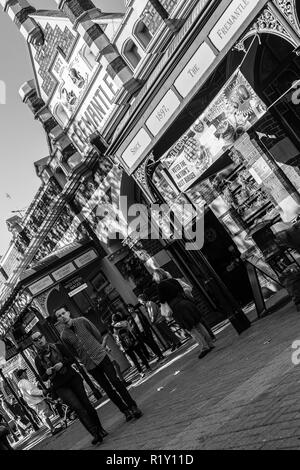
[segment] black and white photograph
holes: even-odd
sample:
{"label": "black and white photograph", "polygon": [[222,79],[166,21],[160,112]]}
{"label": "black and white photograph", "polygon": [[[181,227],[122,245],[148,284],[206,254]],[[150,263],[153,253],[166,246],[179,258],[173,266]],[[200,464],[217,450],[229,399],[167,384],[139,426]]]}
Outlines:
{"label": "black and white photograph", "polygon": [[74,459],[84,451],[97,451],[98,465],[136,467],[178,465],[201,468],[207,451],[300,450],[300,0],[0,0],[0,451],[4,457],[27,456],[54,451],[60,462],[60,451],[71,452]]}

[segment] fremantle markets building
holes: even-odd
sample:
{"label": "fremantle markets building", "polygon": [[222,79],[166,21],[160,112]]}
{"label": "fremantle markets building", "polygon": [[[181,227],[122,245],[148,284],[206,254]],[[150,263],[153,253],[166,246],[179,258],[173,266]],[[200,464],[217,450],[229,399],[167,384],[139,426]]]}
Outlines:
{"label": "fremantle markets building", "polygon": [[[154,267],[161,266],[177,277],[184,277],[195,286],[195,296],[210,324],[214,325],[229,316],[239,332],[247,323],[240,309],[254,299],[246,265],[259,267],[259,280],[265,286],[276,290],[276,282],[295,257],[295,252],[283,250],[275,241],[275,234],[283,225],[296,220],[300,212],[300,132],[300,86],[300,4],[293,0],[126,0],[124,15],[101,11],[89,0],[57,0],[57,11],[37,11],[25,1],[0,0],[1,5],[17,25],[28,44],[34,78],[21,87],[20,96],[44,128],[49,146],[49,155],[35,163],[36,171],[42,186],[22,219],[16,216],[7,221],[14,240],[1,262],[1,298],[0,335],[10,334],[16,323],[28,332],[38,321],[42,329],[55,307],[67,303],[77,315],[84,314],[104,330],[106,321],[114,310],[124,308],[126,302],[136,303],[138,294],[147,286],[151,286],[151,273]],[[126,234],[121,241],[112,236],[124,223],[116,225],[115,211],[121,209],[124,220],[131,221],[121,202],[126,195],[128,207],[133,204],[168,204],[175,214],[178,204],[190,204],[204,219],[204,245],[202,249],[186,250],[185,240],[175,239],[138,240]],[[148,225],[148,216],[144,214],[143,223]]]}

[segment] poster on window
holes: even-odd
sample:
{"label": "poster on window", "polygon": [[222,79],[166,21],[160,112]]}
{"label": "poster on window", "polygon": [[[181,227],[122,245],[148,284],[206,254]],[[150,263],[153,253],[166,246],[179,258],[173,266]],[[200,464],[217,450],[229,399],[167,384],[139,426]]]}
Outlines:
{"label": "poster on window", "polygon": [[180,191],[185,191],[220,157],[232,146],[234,142],[258,120],[264,115],[267,109],[265,105],[255,92],[242,73],[238,71],[231,78],[208,107],[181,138],[163,156],[162,160]]}

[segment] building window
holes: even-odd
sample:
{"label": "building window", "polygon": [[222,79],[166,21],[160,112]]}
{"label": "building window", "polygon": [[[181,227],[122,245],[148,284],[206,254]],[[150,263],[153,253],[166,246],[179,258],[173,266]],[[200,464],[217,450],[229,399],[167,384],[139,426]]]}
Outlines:
{"label": "building window", "polygon": [[95,55],[93,53],[90,48],[86,45],[86,47],[85,45],[81,51],[81,54],[83,59],[91,70],[94,68],[97,63]]}
{"label": "building window", "polygon": [[141,59],[140,54],[139,56],[137,45],[131,40],[133,39],[128,39],[124,46],[123,50],[123,54],[133,68],[136,68]]}
{"label": "building window", "polygon": [[64,128],[69,120],[69,117],[63,105],[59,103],[55,108],[54,111],[55,116]]}
{"label": "building window", "polygon": [[136,25],[133,33],[134,35],[139,41],[142,45],[144,49],[146,49],[152,38],[152,36],[148,28],[142,20],[140,20]]}
{"label": "building window", "polygon": [[62,188],[64,187],[67,181],[66,175],[65,174],[60,167],[57,167],[55,170],[55,171],[54,175],[59,184]]}

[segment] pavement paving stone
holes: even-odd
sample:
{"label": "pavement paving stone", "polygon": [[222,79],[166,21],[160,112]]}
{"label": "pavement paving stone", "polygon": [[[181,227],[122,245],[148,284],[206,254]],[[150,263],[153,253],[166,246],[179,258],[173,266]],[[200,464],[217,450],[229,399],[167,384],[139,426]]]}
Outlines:
{"label": "pavement paving stone", "polygon": [[262,446],[262,450],[278,450],[283,448],[287,448],[287,449],[291,448],[295,448],[300,449],[300,442],[299,438],[295,437],[289,437],[291,438],[286,438],[282,439],[278,438],[278,439],[271,440],[267,442]]}
{"label": "pavement paving stone", "polygon": [[144,416],[139,420],[125,424],[123,417],[110,402],[98,410],[102,422],[110,434],[99,447],[91,447],[91,438],[77,421],[61,435],[48,438],[37,445],[35,449],[92,449],[96,450],[141,449],[229,449],[300,448],[300,373],[300,366],[293,366],[291,359],[292,352],[291,345],[294,340],[300,338],[300,317],[291,304],[274,314],[254,323],[251,328],[239,337],[230,326],[218,334],[216,349],[202,360],[198,360],[198,350],[191,341],[170,357],[172,362],[157,369],[144,380],[130,387],[130,391],[144,412]]}

